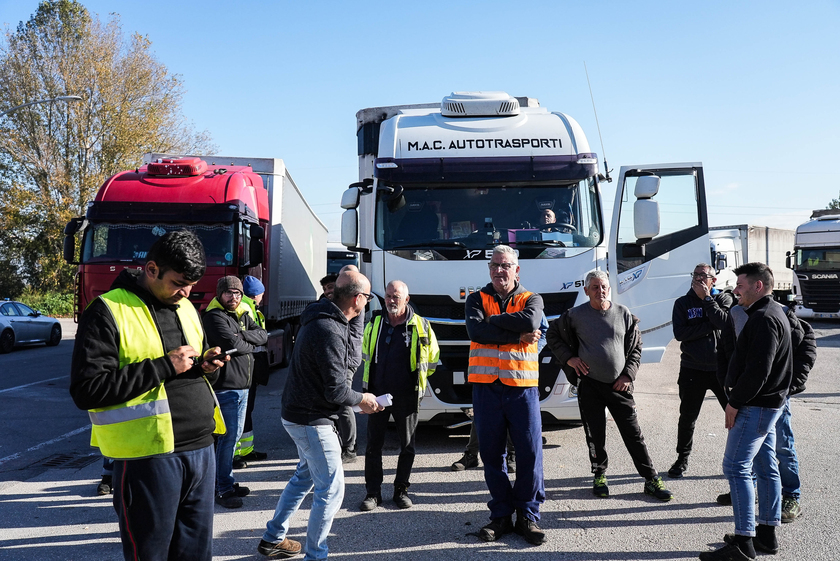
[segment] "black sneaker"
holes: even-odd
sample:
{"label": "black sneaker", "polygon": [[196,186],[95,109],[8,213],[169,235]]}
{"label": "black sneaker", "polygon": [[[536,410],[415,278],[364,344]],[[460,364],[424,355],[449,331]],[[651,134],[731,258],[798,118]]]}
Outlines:
{"label": "black sneaker", "polygon": [[289,558],[299,554],[301,551],[301,544],[297,541],[286,538],[281,542],[276,544],[265,540],[261,540],[258,546],[257,551],[261,554],[270,558]]}
{"label": "black sneaker", "polygon": [[268,456],[266,453],[254,450],[241,458],[247,461],[261,461],[266,460]]}
{"label": "black sneaker", "polygon": [[698,558],[702,561],[752,561],[752,558],[743,553],[737,545],[728,544],[723,547],[714,551],[701,553]]}
{"label": "black sneaker", "polygon": [[732,504],[731,493],[728,492],[718,495],[716,499],[717,504],[724,506],[731,506]]}
{"label": "black sneaker", "polygon": [[671,478],[682,478],[685,471],[687,471],[688,463],[688,457],[684,457],[682,458],[678,458],[676,462],[672,465],[668,472],[668,476]]}
{"label": "black sneaker", "polygon": [[248,465],[246,461],[241,457],[235,457],[232,464],[233,469],[243,469],[247,468]]}
{"label": "black sneaker", "polygon": [[508,452],[506,456],[506,465],[508,474],[512,474],[516,473],[516,455],[512,452]]}
{"label": "black sneaker", "polygon": [[112,494],[113,489],[112,484],[112,476],[108,475],[103,475],[101,481],[97,487],[97,495],[103,496],[104,495]]}
{"label": "black sneaker", "polygon": [[368,494],[362,502],[360,506],[360,511],[370,511],[374,509],[382,503],[381,495]]}
{"label": "black sneaker", "polygon": [[413,504],[409,497],[407,493],[407,487],[401,485],[399,486],[395,486],[393,500],[398,508],[403,509],[407,509],[413,506]]}
{"label": "black sneaker", "polygon": [[345,464],[354,463],[357,459],[357,454],[355,449],[343,449],[341,456],[342,463]]}
{"label": "black sneaker", "polygon": [[653,496],[659,500],[667,502],[673,498],[673,494],[665,488],[661,477],[658,476],[646,481],[644,488],[644,493]]}
{"label": "black sneaker", "polygon": [[[777,554],[779,549],[778,542],[775,537],[775,535],[772,536],[772,540],[770,543],[766,543],[760,539],[759,540],[758,531],[756,536],[752,538],[752,543],[755,550],[765,553],[773,555]],[[736,545],[735,534],[727,533],[724,537],[724,543],[732,545]]]}
{"label": "black sneaker", "polygon": [[451,469],[453,471],[463,471],[470,468],[478,467],[479,463],[478,456],[470,453],[469,452],[465,452],[462,458],[452,464]]}
{"label": "black sneaker", "polygon": [[605,498],[609,497],[609,489],[606,476],[603,474],[594,476],[593,487],[593,493],[596,497]]}
{"label": "black sneaker", "polygon": [[236,497],[243,497],[247,496],[250,492],[249,488],[244,486],[240,486],[238,483],[234,483],[233,486],[234,492]]}
{"label": "black sneaker", "polygon": [[524,537],[527,542],[533,545],[543,545],[547,540],[545,533],[540,529],[535,521],[529,519],[520,512],[518,512],[516,522],[514,528],[514,532]]}
{"label": "black sneaker", "polygon": [[481,528],[478,533],[479,538],[486,542],[492,542],[498,540],[502,535],[511,533],[514,529],[510,516],[492,519],[490,523]]}
{"label": "black sneaker", "polygon": [[242,508],[243,502],[241,497],[236,495],[236,491],[232,489],[233,490],[228,491],[223,494],[217,494],[215,500],[216,504],[228,509]]}

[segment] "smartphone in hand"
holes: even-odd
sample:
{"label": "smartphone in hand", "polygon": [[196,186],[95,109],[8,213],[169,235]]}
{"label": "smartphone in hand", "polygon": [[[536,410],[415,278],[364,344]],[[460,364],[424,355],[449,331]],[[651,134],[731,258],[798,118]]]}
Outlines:
{"label": "smartphone in hand", "polygon": [[211,362],[215,360],[223,360],[227,356],[235,356],[240,354],[239,350],[235,348],[228,350],[223,352],[212,356],[205,359],[200,356],[194,357],[195,364],[199,364],[205,362]]}

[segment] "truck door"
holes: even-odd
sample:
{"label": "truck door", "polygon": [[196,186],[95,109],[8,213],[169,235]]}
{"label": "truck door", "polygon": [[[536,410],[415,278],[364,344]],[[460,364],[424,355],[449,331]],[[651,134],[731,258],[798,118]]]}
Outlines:
{"label": "truck door", "polygon": [[608,267],[611,281],[613,301],[627,306],[640,320],[643,343],[642,362],[660,362],[665,348],[673,338],[672,319],[673,301],[689,291],[692,271],[698,263],[709,263],[710,247],[702,163],[623,166],[619,174],[609,242]]}

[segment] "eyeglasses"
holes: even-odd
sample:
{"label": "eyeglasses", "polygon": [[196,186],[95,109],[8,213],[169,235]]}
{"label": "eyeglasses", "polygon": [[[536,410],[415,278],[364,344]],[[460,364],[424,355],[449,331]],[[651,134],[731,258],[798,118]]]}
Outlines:
{"label": "eyeglasses", "polygon": [[695,279],[703,280],[709,278],[714,278],[712,277],[714,276],[703,273],[693,273],[692,276]]}
{"label": "eyeglasses", "polygon": [[227,297],[240,298],[242,297],[242,293],[238,291],[234,290],[227,290],[222,293],[222,295]]}
{"label": "eyeglasses", "polygon": [[517,265],[513,263],[496,263],[490,262],[488,266],[490,270],[499,270],[503,269],[503,270],[507,271]]}
{"label": "eyeglasses", "polygon": [[374,299],[374,295],[369,293],[357,293],[356,296],[362,295],[363,296],[367,299],[368,304],[369,303]]}

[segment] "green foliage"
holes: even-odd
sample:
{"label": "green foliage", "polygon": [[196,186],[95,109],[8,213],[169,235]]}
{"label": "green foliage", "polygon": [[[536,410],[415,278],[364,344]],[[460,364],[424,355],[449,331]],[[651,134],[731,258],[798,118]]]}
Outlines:
{"label": "green foliage", "polygon": [[63,293],[47,291],[38,291],[27,286],[19,296],[15,298],[32,308],[41,312],[45,315],[55,317],[72,317],[74,312],[73,305],[73,295],[70,293]]}
{"label": "green foliage", "polygon": [[837,198],[833,199],[832,199],[826,208],[832,210],[836,210],[840,209],[840,197]]}
{"label": "green foliage", "polygon": [[149,39],[138,34],[125,37],[117,15],[112,14],[107,22],[100,21],[75,0],[44,0],[30,19],[0,36],[0,112],[34,101],[69,95],[82,96],[82,101],[59,101],[28,106],[0,116],[0,231],[0,288],[12,293],[27,285],[39,290],[66,291],[72,286],[74,268],[63,261],[63,228],[71,218],[83,215],[87,204],[107,177],[139,165],[144,152],[211,153],[215,151],[206,132],[195,132],[181,113],[183,82],[154,57]]}

